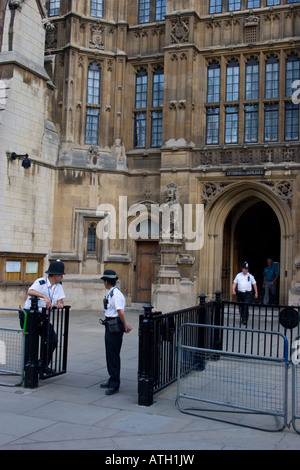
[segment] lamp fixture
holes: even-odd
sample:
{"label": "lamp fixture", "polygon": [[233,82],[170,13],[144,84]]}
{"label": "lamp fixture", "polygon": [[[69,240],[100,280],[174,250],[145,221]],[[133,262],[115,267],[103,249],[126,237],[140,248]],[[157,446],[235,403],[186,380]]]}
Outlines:
{"label": "lamp fixture", "polygon": [[22,165],[24,168],[25,169],[29,168],[31,165],[31,161],[30,163],[29,157],[27,153],[22,155],[19,155],[14,152],[12,152],[11,155],[11,159],[14,160],[18,158],[24,158],[22,162]]}

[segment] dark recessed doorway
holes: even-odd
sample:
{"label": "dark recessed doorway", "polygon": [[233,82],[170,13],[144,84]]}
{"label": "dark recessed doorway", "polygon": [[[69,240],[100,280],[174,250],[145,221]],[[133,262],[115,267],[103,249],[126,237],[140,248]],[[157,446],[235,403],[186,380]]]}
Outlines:
{"label": "dark recessed doorway", "polygon": [[[233,210],[229,215],[226,221],[224,229],[223,273],[222,290],[227,297],[231,295],[231,286],[236,273],[241,271],[241,263],[246,260],[249,264],[249,272],[254,275],[258,285],[259,295],[259,300],[262,301],[263,293],[263,272],[268,257],[272,258],[274,262],[280,263],[280,226],[276,215],[267,203],[261,201],[253,204],[240,216],[234,227],[233,224]],[[276,293],[278,298],[279,292]]]}

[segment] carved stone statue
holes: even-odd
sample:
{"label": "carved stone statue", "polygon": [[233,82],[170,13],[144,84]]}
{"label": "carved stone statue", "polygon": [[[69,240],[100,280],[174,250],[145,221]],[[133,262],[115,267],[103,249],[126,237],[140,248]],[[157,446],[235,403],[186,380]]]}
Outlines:
{"label": "carved stone statue", "polygon": [[165,204],[161,205],[162,218],[161,233],[161,238],[166,241],[169,240],[178,240],[182,238],[182,219],[181,208],[179,204],[179,196],[177,186],[173,181],[167,185],[167,189],[165,192]]}
{"label": "carved stone statue", "polygon": [[127,168],[126,157],[125,147],[121,144],[121,139],[119,139],[117,138],[112,148],[112,154],[116,159],[117,168]]}

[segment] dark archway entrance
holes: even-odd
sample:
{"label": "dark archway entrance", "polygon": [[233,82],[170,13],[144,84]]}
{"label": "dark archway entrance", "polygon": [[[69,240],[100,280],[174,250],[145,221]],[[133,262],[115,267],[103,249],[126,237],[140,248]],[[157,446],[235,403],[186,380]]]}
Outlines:
{"label": "dark archway entrance", "polygon": [[255,277],[258,285],[259,293],[259,300],[262,301],[263,295],[263,270],[266,265],[267,258],[272,258],[274,262],[280,263],[280,226],[276,215],[269,205],[262,200],[253,204],[249,207],[236,219],[236,214],[241,212],[241,205],[233,209],[227,218],[224,229],[223,268],[223,277],[222,288],[224,297],[230,298],[231,294],[231,286],[236,273],[241,271],[241,263],[246,260],[249,264],[249,270]]}

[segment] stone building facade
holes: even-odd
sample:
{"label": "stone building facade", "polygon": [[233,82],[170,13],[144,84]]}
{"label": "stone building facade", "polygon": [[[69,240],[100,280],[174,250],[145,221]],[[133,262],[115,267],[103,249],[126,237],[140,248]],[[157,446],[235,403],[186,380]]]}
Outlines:
{"label": "stone building facade", "polygon": [[[220,289],[224,298],[230,298],[232,280],[246,259],[262,293],[262,271],[269,256],[279,264],[278,300],[282,303],[300,303],[299,172],[300,2],[289,0],[95,0],[25,1],[1,3],[1,80],[7,97],[1,109],[1,172],[5,181],[0,190],[3,225],[0,238],[0,303],[12,304],[25,288],[37,267],[42,272],[50,259],[62,259],[66,265],[65,289],[73,309],[98,309],[104,292],[99,278],[104,269],[116,269],[128,304],[151,302],[157,310],[168,311],[195,304],[200,293],[211,297]],[[30,154],[31,166],[24,170],[21,159],[12,160],[11,152]],[[170,223],[165,234],[162,219],[166,212]]]}

